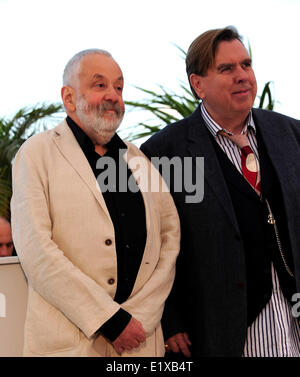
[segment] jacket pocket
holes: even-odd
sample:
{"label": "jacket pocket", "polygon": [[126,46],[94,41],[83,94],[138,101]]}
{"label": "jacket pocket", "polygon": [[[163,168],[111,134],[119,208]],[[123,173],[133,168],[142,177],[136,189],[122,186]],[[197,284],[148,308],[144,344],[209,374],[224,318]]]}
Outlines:
{"label": "jacket pocket", "polygon": [[27,315],[25,329],[25,337],[29,348],[31,352],[42,355],[69,350],[73,348],[79,344],[80,338],[79,329],[58,310],[47,302],[34,291],[31,291],[28,301]]}

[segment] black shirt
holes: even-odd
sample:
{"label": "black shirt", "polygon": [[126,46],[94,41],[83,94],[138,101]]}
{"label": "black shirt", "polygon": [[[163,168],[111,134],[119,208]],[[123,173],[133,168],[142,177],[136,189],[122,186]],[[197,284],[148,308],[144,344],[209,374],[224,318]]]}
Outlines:
{"label": "black shirt", "polygon": [[[122,156],[128,148],[116,133],[106,146],[107,151],[104,157],[110,157],[115,165],[116,177],[107,176],[108,169],[106,164],[101,170],[96,167],[97,162],[102,158],[95,150],[94,144],[91,140],[77,124],[69,117],[66,118],[67,122],[88,161],[93,172],[98,182],[109,213],[114,226],[117,260],[117,288],[114,300],[120,304],[128,299],[133,288],[143,255],[146,241],[146,223],[145,210],[143,198],[136,184],[133,191],[128,189],[128,181],[132,173],[128,167]],[[131,315],[121,308],[117,313],[106,322],[99,330],[105,336],[111,341],[115,340],[127,325],[131,317]],[[113,182],[113,186],[107,191],[108,182]],[[129,186],[132,188],[132,181]]]}

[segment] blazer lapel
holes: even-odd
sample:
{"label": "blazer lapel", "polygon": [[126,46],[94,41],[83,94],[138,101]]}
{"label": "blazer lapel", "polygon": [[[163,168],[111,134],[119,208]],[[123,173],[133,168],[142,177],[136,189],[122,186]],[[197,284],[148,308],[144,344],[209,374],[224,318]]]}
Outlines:
{"label": "blazer lapel", "polygon": [[97,201],[100,205],[104,211],[106,215],[110,218],[110,216],[100,189],[96,179],[90,166],[88,162],[76,140],[72,132],[65,121],[63,122],[53,129],[54,135],[53,139],[55,143],[60,151],[64,156],[69,163],[87,185],[94,195]]}
{"label": "blazer lapel", "polygon": [[[300,151],[298,145],[293,138],[287,137],[287,133],[291,131],[280,118],[275,122],[271,120],[269,116],[264,116],[265,112],[260,112],[254,109],[253,111],[253,115],[256,126],[258,127],[266,148],[268,154],[271,160],[278,177],[282,189],[284,193],[284,199],[291,197],[296,193],[299,188],[299,171],[297,171],[297,164],[294,164],[294,160],[299,161],[300,157]],[[288,181],[290,184],[286,184]]]}
{"label": "blazer lapel", "polygon": [[[204,179],[210,187],[211,191],[214,192],[216,199],[224,209],[233,225],[239,233],[239,230],[234,211],[231,199],[216,153],[209,136],[203,119],[201,115],[199,106],[189,119],[190,123],[188,138],[188,148],[193,157],[200,156],[204,156]],[[205,191],[204,193],[204,201],[205,199]]]}

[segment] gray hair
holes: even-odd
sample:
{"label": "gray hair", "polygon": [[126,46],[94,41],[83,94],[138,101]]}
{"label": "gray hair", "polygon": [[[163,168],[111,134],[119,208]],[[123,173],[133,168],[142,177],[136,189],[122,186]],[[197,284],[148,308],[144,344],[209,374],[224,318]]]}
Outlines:
{"label": "gray hair", "polygon": [[63,75],[63,85],[66,86],[73,86],[77,84],[77,80],[75,78],[76,73],[77,73],[80,66],[81,61],[85,56],[93,54],[105,55],[113,59],[111,54],[108,51],[100,49],[87,49],[82,51],[81,51],[76,54],[70,59],[65,67]]}

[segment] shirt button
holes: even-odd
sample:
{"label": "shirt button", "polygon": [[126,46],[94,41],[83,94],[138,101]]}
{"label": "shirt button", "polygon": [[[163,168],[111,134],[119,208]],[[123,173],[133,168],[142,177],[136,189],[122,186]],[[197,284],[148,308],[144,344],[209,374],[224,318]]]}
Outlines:
{"label": "shirt button", "polygon": [[107,239],[106,241],[105,239],[105,245],[110,246],[112,244],[112,240],[111,239]]}
{"label": "shirt button", "polygon": [[108,280],[108,284],[113,285],[115,281],[115,279],[111,278]]}
{"label": "shirt button", "polygon": [[127,244],[125,247],[128,249],[131,247]]}

